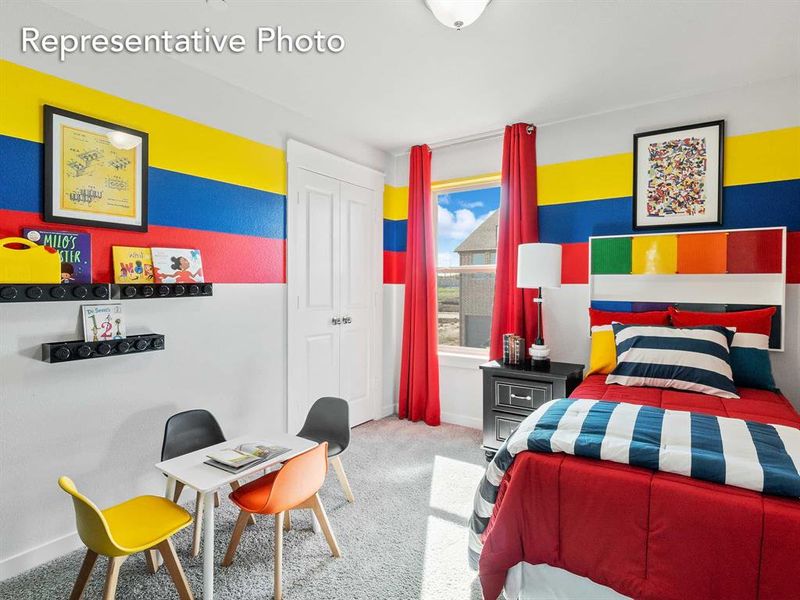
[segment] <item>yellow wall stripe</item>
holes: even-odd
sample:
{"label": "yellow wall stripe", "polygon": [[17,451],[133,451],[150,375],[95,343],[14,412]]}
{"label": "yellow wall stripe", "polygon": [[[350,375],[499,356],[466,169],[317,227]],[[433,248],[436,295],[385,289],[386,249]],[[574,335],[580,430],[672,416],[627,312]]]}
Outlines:
{"label": "yellow wall stripe", "polygon": [[43,142],[43,122],[42,105],[47,104],[148,132],[150,141],[150,164],[155,167],[281,194],[286,194],[286,164],[283,150],[229,133],[15,64],[0,59],[0,116],[0,134],[38,142]]}
{"label": "yellow wall stripe", "polygon": [[725,151],[725,185],[738,185],[774,181],[780,181],[800,178],[800,127],[788,128],[731,137],[726,140]]}
{"label": "yellow wall stripe", "polygon": [[398,187],[385,185],[384,192],[384,218],[391,220],[406,220],[408,217],[408,187]]}

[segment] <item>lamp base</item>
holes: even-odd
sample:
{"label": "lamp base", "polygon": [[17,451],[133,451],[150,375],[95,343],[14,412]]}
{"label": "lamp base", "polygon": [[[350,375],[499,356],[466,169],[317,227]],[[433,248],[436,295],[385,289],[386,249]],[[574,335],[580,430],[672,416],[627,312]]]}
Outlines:
{"label": "lamp base", "polygon": [[530,347],[529,352],[531,359],[533,369],[539,371],[549,371],[550,367],[550,350],[548,346],[544,344],[543,339],[537,339],[535,343]]}

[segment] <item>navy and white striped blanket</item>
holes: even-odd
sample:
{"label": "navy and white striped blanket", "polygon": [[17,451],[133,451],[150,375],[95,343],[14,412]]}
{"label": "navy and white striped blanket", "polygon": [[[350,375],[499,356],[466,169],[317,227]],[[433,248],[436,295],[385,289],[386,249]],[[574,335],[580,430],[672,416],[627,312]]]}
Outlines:
{"label": "navy and white striped blanket", "polygon": [[470,520],[469,559],[475,569],[482,547],[481,535],[489,522],[502,478],[518,453],[526,450],[553,453],[559,452],[644,467],[771,494],[796,498],[800,496],[800,429],[783,426],[633,404],[581,399],[559,399],[544,404],[525,419],[500,449],[488,467],[475,495],[473,515]]}

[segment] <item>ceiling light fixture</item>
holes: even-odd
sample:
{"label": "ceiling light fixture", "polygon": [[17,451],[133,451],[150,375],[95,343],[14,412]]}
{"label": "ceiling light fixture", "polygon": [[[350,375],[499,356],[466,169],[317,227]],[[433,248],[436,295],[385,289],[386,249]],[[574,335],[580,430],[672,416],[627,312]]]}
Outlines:
{"label": "ceiling light fixture", "polygon": [[440,22],[447,27],[459,30],[472,24],[480,17],[491,0],[425,0],[426,5],[436,18]]}

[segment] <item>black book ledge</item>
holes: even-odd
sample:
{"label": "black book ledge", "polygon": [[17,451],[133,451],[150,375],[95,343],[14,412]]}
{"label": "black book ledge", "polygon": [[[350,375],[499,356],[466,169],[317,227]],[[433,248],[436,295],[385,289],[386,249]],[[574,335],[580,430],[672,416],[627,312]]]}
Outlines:
{"label": "black book ledge", "polygon": [[80,340],[63,342],[52,342],[42,344],[42,360],[51,363],[59,363],[130,354],[139,354],[147,352],[165,350],[165,335],[152,333],[146,334],[129,336],[123,339],[106,341],[88,342]]}
{"label": "black book ledge", "polygon": [[213,283],[185,284],[120,285],[104,283],[80,284],[0,284],[0,304],[13,303],[104,300],[115,299],[170,298],[183,297],[209,297],[213,295]]}

